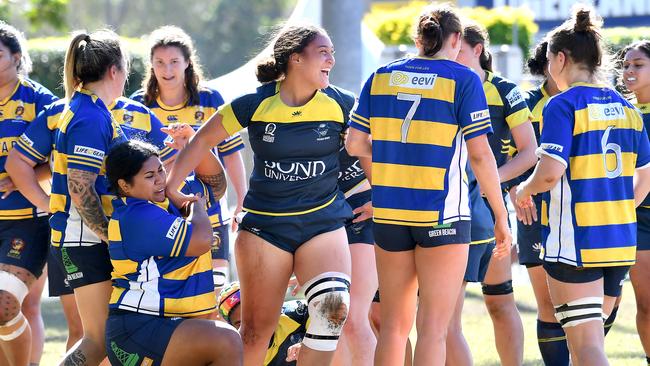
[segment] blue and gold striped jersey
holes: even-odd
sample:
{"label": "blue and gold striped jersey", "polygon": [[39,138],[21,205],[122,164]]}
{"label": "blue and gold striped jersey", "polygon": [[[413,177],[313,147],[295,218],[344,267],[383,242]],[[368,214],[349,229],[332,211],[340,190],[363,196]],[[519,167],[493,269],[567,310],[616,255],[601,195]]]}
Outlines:
{"label": "blue and gold striped jersey", "polygon": [[[57,99],[49,90],[37,83],[27,79],[19,79],[15,88],[10,95],[0,102],[0,180],[8,177],[5,168],[6,159],[11,149],[14,148],[20,135],[26,130],[31,123],[42,110]],[[0,220],[12,220],[27,219],[47,215],[43,212],[39,212],[19,191],[14,191],[4,199],[0,200]]]}
{"label": "blue and gold striped jersey", "polygon": [[[185,103],[174,106],[168,106],[158,98],[148,106],[165,127],[172,123],[187,123],[197,130],[206,122],[209,117],[213,115],[224,102],[223,98],[217,90],[202,86],[199,92],[199,101],[191,105]],[[217,205],[211,207],[209,213],[213,227],[218,227],[229,223],[231,219],[231,214],[227,208],[226,196],[224,196]],[[240,134],[236,134],[217,145],[216,151],[222,163],[224,157],[241,150],[245,147]],[[144,104],[144,90],[138,90],[130,98]]]}
{"label": "blue and gold striped jersey", "polygon": [[579,267],[596,267],[634,265],[636,254],[636,219],[633,186],[634,169],[650,167],[650,147],[642,119],[636,109],[618,93],[609,87],[582,83],[575,83],[567,90],[549,99],[543,110],[541,143],[537,153],[559,161],[567,169],[554,188],[543,194],[542,211],[542,235],[544,246],[544,260],[551,262],[560,262]]}
{"label": "blue and gold striped jersey", "polygon": [[[650,103],[646,103],[644,104],[637,104],[635,105],[640,112],[643,120],[646,131],[648,133],[650,126]],[[650,209],[650,194],[644,200],[639,207],[641,209]]]}
{"label": "blue and gold striped jersey", "polygon": [[288,106],[281,100],[279,91],[280,83],[274,82],[263,85],[254,93],[242,96],[219,110],[226,131],[231,135],[247,127],[251,146],[254,153],[254,163],[249,190],[244,201],[244,209],[248,212],[264,215],[279,216],[301,215],[326,207],[337,199],[339,190],[337,180],[339,173],[339,151],[343,145],[342,134],[346,128],[347,116],[346,111],[354,102],[354,96],[348,92],[333,86],[317,91],[313,98],[303,106],[295,107]]}
{"label": "blue and gold striped jersey", "polygon": [[[136,139],[150,143],[159,148],[161,161],[165,161],[175,155],[176,151],[164,145],[167,135],[160,130],[162,126],[159,120],[145,107],[139,103],[129,99],[121,97],[111,105],[110,112],[120,125],[124,133],[128,139]],[[48,160],[54,146],[54,132],[60,119],[60,114],[65,110],[65,100],[59,100],[46,108],[30,125],[17,142],[16,147],[21,153],[36,163],[42,163]]]}
{"label": "blue and gold striped jersey", "polygon": [[364,85],[357,105],[350,118],[352,127],[372,135],[372,197],[375,222],[411,226],[429,226],[470,219],[470,213],[467,182],[464,178],[467,159],[466,140],[492,132],[487,102],[478,77],[471,69],[449,60],[416,57],[397,60],[377,70]]}
{"label": "blue and gold striped jersey", "polygon": [[126,136],[105,105],[97,96],[86,90],[81,89],[75,92],[56,122],[56,128],[54,132],[54,149],[52,153],[52,191],[50,201],[50,209],[53,214],[50,220],[52,246],[87,246],[99,244],[100,240],[95,233],[83,224],[79,215],[70,198],[67,175],[68,169],[77,169],[97,174],[95,189],[101,200],[105,214],[110,216],[112,210],[111,201],[114,196],[110,193],[107,179],[105,175],[104,159],[110,148],[116,143],[126,141]]}
{"label": "blue and gold striped jersey", "polygon": [[487,71],[486,72],[486,79],[483,85],[488,104],[492,126],[494,132],[489,138],[489,143],[496,160],[498,168],[507,162],[512,138],[511,130],[526,122],[532,117],[523,95],[517,85],[506,79]]}
{"label": "blue and gold striped jersey", "polygon": [[[113,269],[112,275],[113,289],[109,305],[110,309],[120,309],[149,315],[169,317],[192,317],[202,315],[216,311],[216,301],[212,276],[211,255],[209,251],[198,257],[185,256],[192,233],[192,226],[169,201],[159,204],[144,200],[129,197],[113,199],[114,212],[109,223],[109,252]],[[203,193],[208,189],[202,182],[191,179],[186,181],[187,193]]]}

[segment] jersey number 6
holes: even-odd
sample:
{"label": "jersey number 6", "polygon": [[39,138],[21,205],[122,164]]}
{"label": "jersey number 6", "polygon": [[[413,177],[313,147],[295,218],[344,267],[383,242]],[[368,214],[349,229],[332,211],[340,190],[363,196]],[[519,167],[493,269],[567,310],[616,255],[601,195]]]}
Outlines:
{"label": "jersey number 6", "polygon": [[404,93],[399,92],[397,95],[397,99],[403,101],[411,101],[412,104],[406,116],[403,121],[401,128],[401,143],[406,143],[407,141],[408,130],[409,130],[412,119],[420,103],[422,96],[418,94],[414,94]]}
{"label": "jersey number 6", "polygon": [[[615,143],[607,143],[610,133],[614,126],[609,126],[605,131],[601,140],[602,154],[603,158],[603,162],[606,173],[606,178],[612,179],[618,177],[622,174],[623,168],[622,155],[621,146]],[[609,151],[614,152],[616,159],[616,165],[613,170],[609,170],[607,162],[607,156]]]}

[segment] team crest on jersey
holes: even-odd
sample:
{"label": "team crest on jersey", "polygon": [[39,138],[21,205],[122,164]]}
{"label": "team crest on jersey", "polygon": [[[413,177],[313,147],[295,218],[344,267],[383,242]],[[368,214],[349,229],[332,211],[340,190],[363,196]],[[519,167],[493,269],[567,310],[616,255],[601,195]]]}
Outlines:
{"label": "team crest on jersey", "polygon": [[134,119],[132,112],[126,110],[123,116],[123,120],[124,124],[129,125],[131,125]]}
{"label": "team crest on jersey", "polygon": [[420,73],[400,71],[392,71],[391,74],[389,84],[391,86],[398,86],[407,88],[420,89],[433,89],[437,76],[437,74],[429,73]]}
{"label": "team crest on jersey", "polygon": [[23,105],[20,105],[16,107],[15,112],[15,117],[17,118],[21,118],[25,111],[25,109]]}
{"label": "team crest on jersey", "polygon": [[25,243],[21,238],[13,238],[11,242],[11,248],[8,253],[7,255],[10,257],[18,259],[20,258],[24,249],[26,244]]}
{"label": "team crest on jersey", "polygon": [[264,135],[262,139],[264,142],[273,143],[275,138],[274,134],[276,129],[276,125],[274,123],[270,123],[266,125]]}
{"label": "team crest on jersey", "polygon": [[204,117],[205,116],[203,111],[201,110],[199,110],[195,112],[195,120],[198,122],[203,121]]}
{"label": "team crest on jersey", "polygon": [[167,121],[171,123],[174,123],[179,121],[178,116],[176,115],[168,115],[167,117]]}
{"label": "team crest on jersey", "polygon": [[327,126],[325,123],[321,123],[323,124],[319,124],[318,128],[314,129],[314,133],[315,132],[317,136],[316,140],[319,141],[324,141],[330,139],[330,136],[327,136],[328,131]]}
{"label": "team crest on jersey", "polygon": [[519,104],[524,102],[524,98],[519,90],[519,88],[515,87],[506,95],[506,99],[508,102],[511,108]]}

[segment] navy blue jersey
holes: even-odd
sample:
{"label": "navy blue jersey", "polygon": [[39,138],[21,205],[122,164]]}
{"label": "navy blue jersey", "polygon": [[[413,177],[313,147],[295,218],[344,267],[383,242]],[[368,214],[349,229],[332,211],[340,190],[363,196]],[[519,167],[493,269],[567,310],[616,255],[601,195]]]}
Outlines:
{"label": "navy blue jersey", "polygon": [[244,207],[246,211],[262,215],[283,216],[306,214],[327,206],[338,197],[339,151],[343,145],[342,135],[347,123],[346,106],[353,104],[354,97],[346,91],[333,86],[317,91],[313,98],[303,106],[295,107],[288,106],[281,100],[279,92],[280,82],[272,82],[259,87],[256,92],[236,99],[231,103],[221,108],[218,113],[223,117],[223,125],[228,133],[232,135],[244,128],[248,128],[250,144],[254,154],[254,165],[249,190],[244,201]]}

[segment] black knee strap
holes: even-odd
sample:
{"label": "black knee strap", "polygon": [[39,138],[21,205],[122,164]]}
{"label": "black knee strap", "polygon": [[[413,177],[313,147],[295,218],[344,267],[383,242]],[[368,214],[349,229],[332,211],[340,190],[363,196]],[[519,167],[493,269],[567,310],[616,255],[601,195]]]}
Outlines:
{"label": "black knee strap", "polygon": [[513,293],[512,280],[507,281],[499,284],[494,285],[482,284],[482,291],[484,295],[505,295]]}

